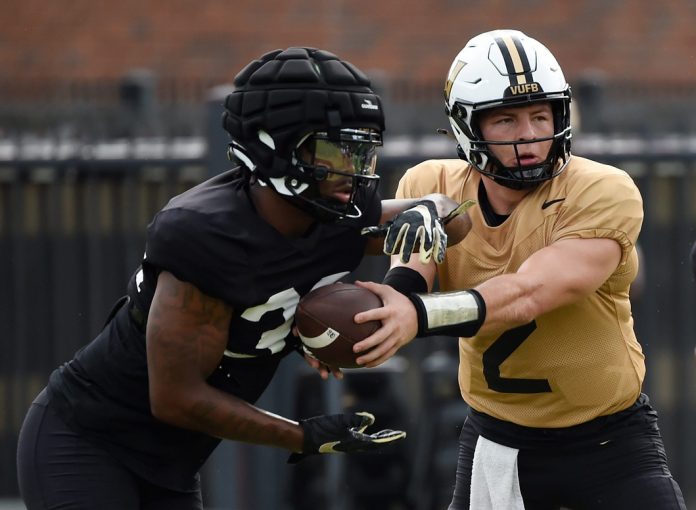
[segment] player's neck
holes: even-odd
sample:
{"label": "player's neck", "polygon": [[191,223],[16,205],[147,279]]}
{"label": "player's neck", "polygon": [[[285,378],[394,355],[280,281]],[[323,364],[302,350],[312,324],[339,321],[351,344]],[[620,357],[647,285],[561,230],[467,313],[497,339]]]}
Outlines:
{"label": "player's neck", "polygon": [[312,217],[283,198],[275,191],[267,187],[256,184],[252,184],[249,189],[249,194],[253,204],[259,216],[276,230],[286,237],[300,237],[306,233],[310,227],[315,221]]}
{"label": "player's neck", "polygon": [[491,207],[496,214],[503,215],[510,215],[517,206],[533,189],[527,189],[517,190],[506,187],[499,184],[487,177],[482,177],[482,182],[486,192],[487,197]]}

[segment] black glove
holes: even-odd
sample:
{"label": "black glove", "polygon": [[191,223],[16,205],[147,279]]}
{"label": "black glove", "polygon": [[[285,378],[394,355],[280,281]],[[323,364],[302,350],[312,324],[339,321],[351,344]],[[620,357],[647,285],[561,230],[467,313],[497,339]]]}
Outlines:
{"label": "black glove", "polygon": [[364,433],[365,429],[374,423],[375,419],[373,415],[367,412],[359,412],[345,414],[323,415],[299,421],[304,433],[303,449],[302,453],[292,453],[288,459],[288,463],[296,463],[310,455],[324,453],[339,453],[360,452],[376,450],[389,443],[405,438],[407,432],[387,429],[371,434]]}
{"label": "black glove", "polygon": [[363,228],[362,235],[375,236],[385,235],[383,252],[388,255],[394,255],[398,253],[402,262],[407,263],[410,259],[411,253],[418,247],[421,262],[426,264],[434,257],[436,263],[441,263],[444,259],[447,242],[447,237],[442,219],[438,215],[435,203],[429,200],[423,200],[414,203],[411,207],[398,214],[391,220],[381,225]]}
{"label": "black glove", "polygon": [[373,237],[385,236],[383,252],[388,255],[394,255],[398,252],[402,262],[407,263],[417,244],[421,262],[425,264],[433,258],[437,264],[443,263],[447,244],[447,235],[444,228],[451,220],[467,211],[471,207],[477,203],[473,200],[465,200],[443,218],[439,218],[435,204],[430,200],[423,200],[414,203],[410,208],[398,214],[391,220],[381,225],[362,228],[361,234]]}

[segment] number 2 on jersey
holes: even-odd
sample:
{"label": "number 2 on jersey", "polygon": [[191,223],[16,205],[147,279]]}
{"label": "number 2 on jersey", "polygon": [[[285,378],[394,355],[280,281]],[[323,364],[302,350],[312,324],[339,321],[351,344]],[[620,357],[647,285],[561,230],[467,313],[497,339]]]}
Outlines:
{"label": "number 2 on jersey", "polygon": [[503,393],[536,393],[551,392],[551,388],[547,379],[529,379],[500,377],[500,366],[537,328],[536,322],[533,321],[525,325],[505,331],[502,335],[497,338],[483,354],[483,372],[489,388],[495,391]]}

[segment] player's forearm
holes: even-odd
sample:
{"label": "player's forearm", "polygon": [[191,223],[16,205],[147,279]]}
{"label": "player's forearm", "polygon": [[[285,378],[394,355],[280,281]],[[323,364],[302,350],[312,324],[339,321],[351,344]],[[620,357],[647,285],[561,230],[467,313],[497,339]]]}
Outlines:
{"label": "player's forearm", "polygon": [[220,411],[222,423],[214,422],[208,424],[210,430],[209,434],[226,439],[277,447],[297,452],[302,451],[302,430],[298,423],[258,408],[241,400],[237,400],[230,405],[230,397],[226,397],[227,403]]}
{"label": "player's forearm", "polygon": [[486,306],[486,318],[480,329],[478,334],[487,334],[506,330],[526,324],[535,319],[541,312],[536,298],[539,285],[531,279],[518,274],[506,274],[491,279],[476,287],[477,291],[481,294]]}
{"label": "player's forearm", "polygon": [[427,336],[440,335],[468,337],[505,330],[528,323],[535,318],[538,308],[535,304],[535,295],[531,280],[513,275],[504,275],[490,280],[477,288],[438,293],[425,293],[421,291],[411,292],[409,296],[415,308],[418,322],[418,336]]}
{"label": "player's forearm", "polygon": [[175,426],[203,433],[219,438],[282,448],[293,451],[302,451],[302,431],[300,426],[295,422],[258,408],[236,397],[229,395],[206,384],[206,388],[194,392],[180,393],[177,399],[162,403],[157,407],[153,407],[153,412],[157,418]]}

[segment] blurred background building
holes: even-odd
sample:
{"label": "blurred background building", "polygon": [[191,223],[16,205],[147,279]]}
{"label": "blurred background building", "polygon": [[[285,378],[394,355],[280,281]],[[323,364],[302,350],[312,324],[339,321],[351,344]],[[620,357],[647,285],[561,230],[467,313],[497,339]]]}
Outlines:
{"label": "blurred background building", "polygon": [[[662,429],[672,468],[691,506],[696,505],[696,362],[696,288],[688,264],[689,248],[696,234],[696,3],[691,0],[588,0],[572,3],[543,0],[285,0],[162,0],[109,2],[102,0],[5,0],[0,15],[0,374],[0,500],[18,509],[14,459],[17,434],[27,407],[52,370],[94,335],[142,255],[144,229],[153,213],[173,195],[228,167],[225,156],[227,137],[220,127],[221,101],[237,71],[264,52],[293,45],[326,48],[368,72],[385,102],[387,129],[379,166],[384,196],[392,194],[399,176],[408,166],[430,157],[456,157],[454,143],[434,131],[447,126],[441,89],[451,61],[470,36],[495,28],[518,28],[546,44],[557,57],[574,92],[574,152],[625,168],[637,182],[645,199],[646,216],[641,238],[646,285],[634,304],[635,325],[647,356],[646,388],[662,418]],[[288,360],[259,405],[293,418],[350,407],[375,411],[381,426],[408,429],[405,444],[383,455],[311,459],[293,468],[286,465],[284,452],[224,442],[204,469],[206,509],[330,509],[430,510],[446,507],[454,478],[458,429],[466,409],[457,390],[455,341],[444,338],[410,344],[397,360],[377,369],[349,371],[344,382],[323,383],[298,360]],[[388,262],[375,258],[364,262],[357,275],[380,280]]]}

